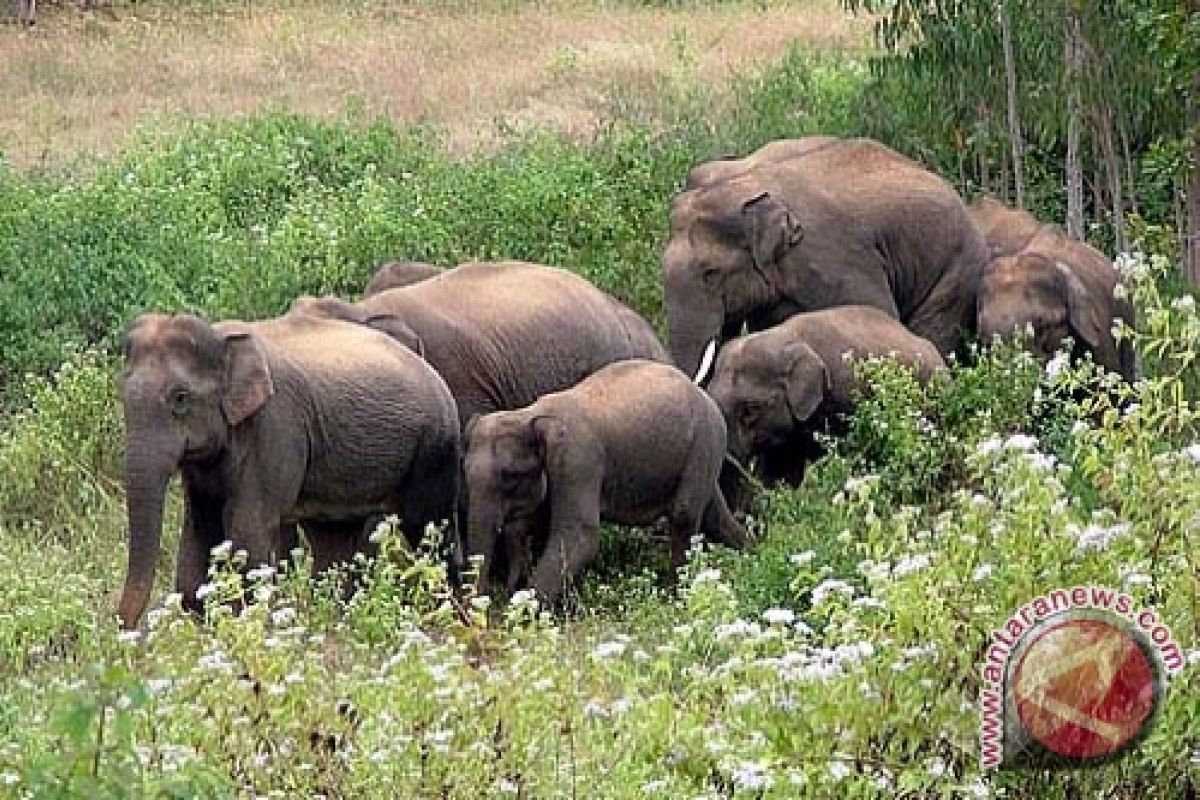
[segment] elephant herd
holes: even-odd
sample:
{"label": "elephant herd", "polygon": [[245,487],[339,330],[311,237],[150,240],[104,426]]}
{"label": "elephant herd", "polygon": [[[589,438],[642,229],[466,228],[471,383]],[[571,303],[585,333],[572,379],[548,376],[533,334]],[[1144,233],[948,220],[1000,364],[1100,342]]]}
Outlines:
{"label": "elephant herd", "polygon": [[1134,356],[1110,331],[1116,318],[1134,323],[1128,302],[1114,298],[1115,272],[1105,256],[1025,213],[986,199],[968,207],[945,180],[873,140],[818,136],[773,142],[747,157],[714,160],[694,168],[670,208],[670,234],[662,259],[669,351],[643,318],[572,271],[522,262],[471,262],[449,269],[413,262],[386,263],[373,277],[360,301],[302,296],[278,319],[212,322],[187,314],[142,314],[126,330],[120,387],[126,426],[125,476],[130,557],[118,613],[124,626],[135,627],[149,601],[158,554],[167,484],[181,472],[185,516],[174,581],[186,607],[198,610],[213,547],[227,540],[247,553],[246,566],[275,563],[306,538],[317,571],[373,550],[370,533],[382,516],[396,514],[410,543],[418,542],[429,523],[449,523],[444,553],[453,579],[468,556],[480,559],[479,588],[510,593],[526,586],[552,603],[596,556],[601,522],[644,526],[666,518],[673,564],[680,563],[693,536],[740,549],[748,537],[728,506],[720,477],[727,458],[749,460],[767,482],[797,482],[818,448],[812,435],[849,409],[856,389],[849,358],[896,357],[926,379],[972,336],[1003,334],[1033,326],[1033,349],[1048,357],[1068,337],[1102,366],[1133,378]]}

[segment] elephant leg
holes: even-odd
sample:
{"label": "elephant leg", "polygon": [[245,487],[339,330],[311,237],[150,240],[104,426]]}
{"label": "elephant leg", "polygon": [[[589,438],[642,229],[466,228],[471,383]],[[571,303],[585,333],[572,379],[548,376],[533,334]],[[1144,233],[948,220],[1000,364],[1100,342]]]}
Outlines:
{"label": "elephant leg", "polygon": [[712,497],[705,509],[701,522],[701,530],[706,537],[727,547],[739,550],[744,549],[749,540],[746,530],[734,517],[727,505],[719,487],[714,487]]}
{"label": "elephant leg", "polygon": [[551,605],[556,603],[564,591],[571,586],[584,568],[593,562],[599,551],[599,522],[597,518],[594,522],[579,522],[562,527],[555,526],[544,552],[538,561],[533,578],[533,589],[544,604]]}
{"label": "elephant leg", "polygon": [[439,550],[446,560],[449,580],[453,586],[461,586],[461,574],[464,564],[464,549],[461,537],[462,524],[459,513],[459,485],[461,470],[458,448],[451,442],[443,446],[433,447],[429,452],[420,454],[414,463],[403,495],[401,519],[405,536],[413,547],[419,546],[424,537],[427,524],[446,525]]}
{"label": "elephant leg", "polygon": [[[312,572],[314,576],[323,574],[336,567],[351,567],[358,552],[373,556],[373,548],[369,542],[369,532],[374,529],[367,525],[368,520],[360,517],[347,520],[329,521],[305,521],[304,528],[312,554]],[[342,597],[348,600],[357,587],[357,576],[349,568],[342,575]]]}
{"label": "elephant leg", "polygon": [[175,591],[181,595],[183,608],[195,614],[201,613],[203,604],[197,597],[198,588],[207,581],[211,557],[211,549],[222,542],[225,538],[221,521],[221,500],[197,493],[184,481],[184,516],[176,562]]}

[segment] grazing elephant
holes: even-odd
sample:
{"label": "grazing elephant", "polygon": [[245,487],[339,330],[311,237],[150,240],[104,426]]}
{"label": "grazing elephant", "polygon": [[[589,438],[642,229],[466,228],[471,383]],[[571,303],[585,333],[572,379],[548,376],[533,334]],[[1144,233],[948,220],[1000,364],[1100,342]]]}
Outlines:
{"label": "grazing elephant", "polygon": [[887,355],[915,369],[922,382],[945,365],[937,349],[930,342],[913,334],[888,314],[870,306],[848,306],[798,314],[776,327],[736,339],[720,351],[708,389],[726,419],[730,454],[739,459],[758,457],[762,474],[767,483],[800,483],[806,462],[819,456],[822,451],[812,435],[851,410],[855,392],[862,388],[854,375],[850,359]]}
{"label": "grazing elephant", "polygon": [[484,415],[471,421],[465,436],[465,486],[469,508],[467,553],[491,561],[500,538],[508,554],[507,590],[511,592],[525,577],[530,555],[545,538],[545,544],[533,570],[532,587],[544,602],[553,603],[564,589],[596,556],[601,521],[646,526],[664,515],[669,519],[672,562],[681,565],[691,538],[701,531],[720,544],[743,548],[747,535],[730,513],[717,485],[725,450],[725,424],[715,403],[676,368],[656,362],[632,360],[608,365],[569,390],[546,395],[527,408]]}
{"label": "grazing elephant", "polygon": [[694,374],[703,349],[711,339],[730,339],[746,322],[752,330],[764,329],[798,312],[851,304],[868,305],[885,311],[946,354],[960,345],[962,334],[974,329],[974,302],[979,273],[988,257],[986,247],[955,190],[944,180],[883,145],[866,138],[821,142],[799,157],[758,164],[723,179],[683,191],[672,200],[669,237],[662,262],[671,353],[680,369]]}
{"label": "grazing elephant", "polygon": [[137,318],[124,337],[125,366],[120,381],[126,427],[125,480],[130,540],[128,570],[118,612],[124,627],[135,627],[148,601],[159,550],[165,492],[173,472],[181,471],[186,516],[178,552],[176,586],[187,608],[198,609],[197,589],[206,578],[211,548],[227,539],[247,552],[249,566],[273,562],[289,551],[297,523],[306,528],[317,570],[347,558],[364,545],[364,521],[375,514],[399,513],[407,537],[419,539],[427,523],[453,519],[460,472],[460,432],[454,402],[444,382],[428,364],[382,333],[357,325],[298,313],[268,321],[211,323],[190,315],[145,314]]}
{"label": "grazing elephant", "polygon": [[1114,295],[1119,280],[1113,265],[1103,254],[1086,243],[1069,238],[1058,227],[1042,223],[1026,211],[1009,208],[990,198],[982,198],[970,206],[971,217],[986,239],[994,260],[983,269],[977,301],[977,329],[983,339],[1010,334],[1029,325],[1034,330],[1030,348],[1039,358],[1050,359],[1068,334],[1074,339],[1077,353],[1089,352],[1098,364],[1133,381],[1138,371],[1136,356],[1129,338],[1118,343],[1112,334],[1114,320],[1120,319],[1133,328],[1136,314],[1128,299]]}
{"label": "grazing elephant", "polygon": [[386,290],[411,285],[441,274],[446,270],[444,268],[424,262],[410,261],[392,261],[381,265],[368,283],[364,291],[364,298],[374,295]]}
{"label": "grazing elephant", "polygon": [[521,262],[472,262],[447,271],[438,277],[376,294],[356,304],[333,298],[300,298],[295,307],[380,328],[419,352],[442,375],[455,398],[463,426],[474,415],[525,407],[547,393],[568,388],[607,364],[636,357],[669,362],[669,358],[647,322],[584,279],[566,270]]}

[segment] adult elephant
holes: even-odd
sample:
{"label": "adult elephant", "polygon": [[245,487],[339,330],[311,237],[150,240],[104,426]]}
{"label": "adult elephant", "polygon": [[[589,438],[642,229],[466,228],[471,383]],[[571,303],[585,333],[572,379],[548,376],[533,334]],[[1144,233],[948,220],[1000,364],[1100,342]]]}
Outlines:
{"label": "adult elephant", "polygon": [[126,428],[125,479],[129,532],[129,561],[118,614],[125,628],[136,625],[148,601],[159,550],[165,492],[173,472],[181,471],[185,510],[175,581],[186,608],[198,609],[197,589],[207,577],[211,548],[225,540],[247,551],[249,566],[273,562],[291,550],[297,523],[308,532],[316,569],[347,559],[362,547],[365,520],[376,514],[399,513],[409,541],[418,540],[428,523],[453,519],[459,478],[460,430],[453,400],[443,380],[427,363],[384,334],[358,325],[301,314],[253,323],[223,322],[213,324],[191,315],[140,315],[124,336],[125,365],[120,382]]}
{"label": "adult elephant", "polygon": [[445,269],[436,265],[425,262],[411,261],[393,261],[382,264],[371,278],[364,290],[364,297],[368,297],[386,290],[411,285],[441,274]]}
{"label": "adult elephant", "polygon": [[672,200],[669,238],[662,262],[671,353],[680,369],[694,374],[708,341],[734,336],[744,322],[757,331],[800,312],[851,304],[873,306],[895,317],[946,355],[961,343],[963,334],[974,329],[974,301],[979,273],[987,257],[987,248],[951,185],[909,159],[870,139],[821,141],[803,155],[764,163],[682,192]]}
{"label": "adult elephant", "polygon": [[646,321],[580,276],[563,269],[514,261],[467,263],[416,284],[384,291],[353,304],[336,298],[301,298],[295,305],[311,311],[380,328],[419,352],[443,376],[457,403],[462,425],[476,415],[521,408],[547,393],[567,389],[611,362],[639,358],[670,363],[670,358]]}
{"label": "adult elephant", "polygon": [[1056,226],[1043,223],[1026,211],[1010,208],[991,198],[982,198],[971,204],[970,215],[988,244],[993,259],[983,270],[977,301],[977,328],[984,339],[1032,327],[1031,351],[1044,360],[1052,356],[1067,336],[1073,337],[1077,351],[1090,353],[1098,364],[1133,381],[1138,373],[1136,355],[1129,338],[1117,342],[1111,331],[1115,320],[1121,320],[1131,327],[1135,326],[1135,311],[1127,298],[1117,296],[1118,276],[1111,262],[1097,249],[1067,236]]}

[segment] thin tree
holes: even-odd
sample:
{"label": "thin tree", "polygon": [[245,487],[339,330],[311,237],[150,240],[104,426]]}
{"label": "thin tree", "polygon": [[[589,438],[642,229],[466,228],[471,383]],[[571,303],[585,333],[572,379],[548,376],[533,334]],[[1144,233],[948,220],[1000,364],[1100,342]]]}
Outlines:
{"label": "thin tree", "polygon": [[1079,147],[1082,111],[1081,90],[1083,59],[1082,27],[1080,2],[1076,0],[1067,0],[1066,8],[1065,55],[1067,92],[1067,149],[1065,170],[1066,174],[1067,204],[1066,233],[1073,238],[1081,241],[1084,236],[1083,179]]}
{"label": "thin tree", "polygon": [[996,0],[996,11],[1001,34],[1005,72],[1009,136],[1011,144],[1013,177],[1017,208],[1024,208],[1023,144],[1017,100],[1017,81],[1010,20],[1007,0]]}

